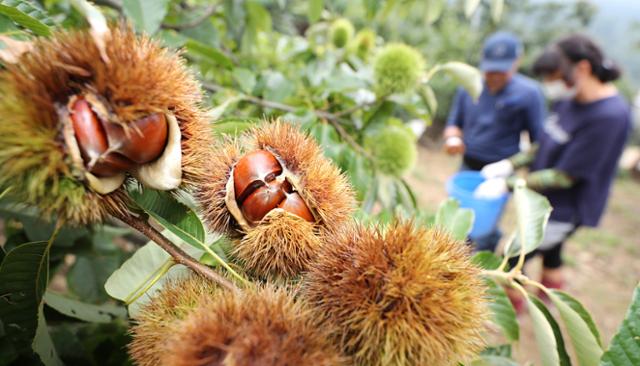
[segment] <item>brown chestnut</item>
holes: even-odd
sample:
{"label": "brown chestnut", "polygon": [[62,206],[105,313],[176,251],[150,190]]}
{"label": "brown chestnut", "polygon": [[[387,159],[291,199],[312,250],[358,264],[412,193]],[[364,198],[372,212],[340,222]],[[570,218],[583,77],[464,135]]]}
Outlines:
{"label": "brown chestnut", "polygon": [[296,215],[307,221],[311,222],[315,221],[313,215],[305,203],[302,198],[297,192],[286,194],[286,198],[277,206],[282,209],[288,212]]}
{"label": "brown chestnut", "polygon": [[257,150],[246,155],[239,160],[236,165],[233,172],[235,196],[236,199],[240,198],[246,189],[255,181],[261,181],[269,183],[282,173],[282,168],[273,154],[265,150]]}
{"label": "brown chestnut", "polygon": [[258,188],[245,199],[241,207],[241,210],[245,218],[252,224],[259,222],[268,212],[277,207],[286,198],[280,182],[274,180],[267,184]]}
{"label": "brown chestnut", "polygon": [[72,106],[70,115],[74,131],[80,150],[83,159],[86,162],[92,161],[102,155],[108,148],[108,141],[104,129],[102,125],[91,108],[90,104],[83,98],[78,97]]}
{"label": "brown chestnut", "polygon": [[125,134],[125,129],[120,125],[115,123],[109,122],[104,123],[110,146],[114,150],[137,164],[144,164],[153,161],[161,155],[166,145],[168,132],[168,125],[164,114],[159,113],[155,113],[128,124],[129,130]]}

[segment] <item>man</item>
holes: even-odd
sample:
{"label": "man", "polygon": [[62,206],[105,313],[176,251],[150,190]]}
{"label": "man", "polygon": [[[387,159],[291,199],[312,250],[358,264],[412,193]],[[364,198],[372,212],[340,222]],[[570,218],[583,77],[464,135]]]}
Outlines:
{"label": "man", "polygon": [[[489,37],[484,44],[481,62],[479,66],[484,75],[484,89],[476,102],[466,91],[458,89],[447,122],[447,126],[444,133],[445,141],[445,150],[450,154],[463,154],[462,170],[474,170],[479,171],[485,166],[508,158],[519,152],[521,132],[527,131],[532,142],[536,140],[541,129],[545,112],[545,101],[537,82],[517,73],[522,51],[522,44],[514,35],[504,32],[498,32]],[[478,250],[494,250],[502,234],[497,230],[487,236],[474,239]],[[483,172],[487,177],[509,175],[513,169],[511,164],[492,164],[492,172]]]}

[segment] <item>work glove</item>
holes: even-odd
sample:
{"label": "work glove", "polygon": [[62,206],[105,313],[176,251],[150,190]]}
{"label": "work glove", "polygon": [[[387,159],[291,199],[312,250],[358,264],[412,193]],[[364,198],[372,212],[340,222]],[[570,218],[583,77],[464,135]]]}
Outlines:
{"label": "work glove", "polygon": [[486,179],[501,178],[506,178],[513,174],[514,170],[513,164],[507,159],[504,159],[497,162],[487,165],[482,168],[481,173]]}
{"label": "work glove", "polygon": [[474,197],[480,199],[494,199],[499,198],[508,193],[509,189],[505,178],[494,178],[486,180],[477,187],[474,192]]}

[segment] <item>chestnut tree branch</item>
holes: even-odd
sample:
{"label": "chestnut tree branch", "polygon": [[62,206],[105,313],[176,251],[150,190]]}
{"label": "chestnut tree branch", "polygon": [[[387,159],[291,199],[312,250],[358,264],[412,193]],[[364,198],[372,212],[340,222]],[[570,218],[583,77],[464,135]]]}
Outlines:
{"label": "chestnut tree branch", "polygon": [[236,286],[228,280],[223,277],[211,268],[197,261],[173,243],[152,226],[145,220],[129,214],[122,214],[114,216],[116,217],[134,229],[138,231],[154,242],[174,258],[175,263],[181,264],[186,266],[198,274],[230,290],[239,290]]}
{"label": "chestnut tree branch", "polygon": [[[335,113],[319,110],[311,110],[318,118],[325,120],[333,126],[344,141],[345,141],[355,150],[367,158],[372,159],[370,154],[359,144],[352,137],[344,128],[341,124],[340,121],[343,117],[352,113],[359,109],[364,107],[370,104],[368,103],[365,105],[358,105],[358,108],[353,108],[333,114]],[[271,101],[242,93],[240,93],[242,96],[242,100],[267,108],[275,109],[287,112],[294,113],[299,109],[296,107],[279,102]],[[205,82],[201,82],[204,89],[215,92],[222,92],[231,90],[231,89],[209,82]],[[239,92],[234,90],[234,92]]]}

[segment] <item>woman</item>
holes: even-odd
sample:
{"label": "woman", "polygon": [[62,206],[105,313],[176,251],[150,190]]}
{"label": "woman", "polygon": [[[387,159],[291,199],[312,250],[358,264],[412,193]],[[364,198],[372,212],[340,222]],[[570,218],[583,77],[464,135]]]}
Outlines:
{"label": "woman", "polygon": [[564,284],[561,251],[564,243],[580,225],[596,227],[604,211],[619,159],[630,130],[630,108],[611,82],[619,78],[621,73],[617,66],[605,56],[599,47],[585,35],[572,35],[557,42],[536,61],[534,72],[543,79],[544,88],[549,97],[554,100],[551,113],[546,121],[538,145],[528,154],[519,154],[511,158],[487,166],[481,171],[487,179],[476,191],[476,196],[491,197],[504,193],[513,179],[506,179],[517,167],[529,165],[531,173],[526,178],[528,186],[544,194],[549,200],[553,208],[545,236],[539,249],[526,258],[541,254],[543,258],[542,284],[551,288],[562,288]]}

